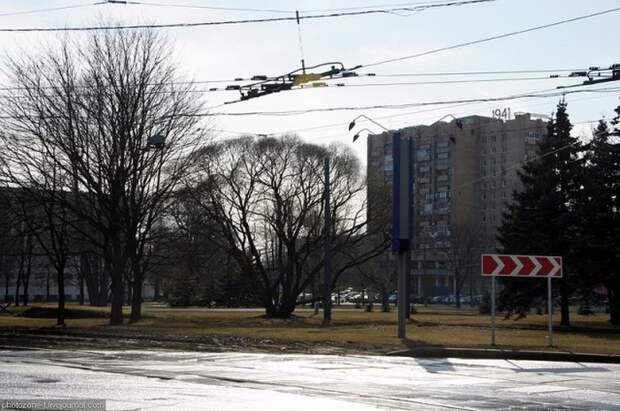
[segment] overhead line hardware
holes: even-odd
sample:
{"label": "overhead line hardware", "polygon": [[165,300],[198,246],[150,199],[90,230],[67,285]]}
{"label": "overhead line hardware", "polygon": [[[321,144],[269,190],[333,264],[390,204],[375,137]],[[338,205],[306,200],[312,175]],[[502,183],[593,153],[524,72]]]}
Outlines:
{"label": "overhead line hardware", "polygon": [[[250,99],[264,96],[270,94],[292,89],[295,86],[299,86],[303,84],[324,79],[342,78],[356,76],[357,74],[353,71],[360,67],[358,66],[348,69],[340,62],[328,62],[309,67],[303,67],[282,75],[268,78],[267,76],[255,77],[261,81],[245,85],[228,85],[225,90],[239,90],[241,95],[239,100],[227,102],[226,104],[231,104]],[[308,73],[307,70],[316,69],[330,65],[330,69],[319,72]]]}
{"label": "overhead line hardware", "polygon": [[620,80],[620,64],[614,64],[605,69],[602,69],[598,67],[590,67],[586,75],[588,78],[588,80],[583,82],[583,85],[588,85]]}

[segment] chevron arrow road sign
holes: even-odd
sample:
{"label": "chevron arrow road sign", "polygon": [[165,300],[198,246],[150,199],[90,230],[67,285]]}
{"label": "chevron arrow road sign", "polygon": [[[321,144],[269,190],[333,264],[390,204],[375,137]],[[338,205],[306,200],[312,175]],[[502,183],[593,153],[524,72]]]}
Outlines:
{"label": "chevron arrow road sign", "polygon": [[482,254],[481,259],[481,272],[483,276],[523,277],[547,278],[545,277],[562,278],[562,257],[554,256],[507,255],[493,254]]}

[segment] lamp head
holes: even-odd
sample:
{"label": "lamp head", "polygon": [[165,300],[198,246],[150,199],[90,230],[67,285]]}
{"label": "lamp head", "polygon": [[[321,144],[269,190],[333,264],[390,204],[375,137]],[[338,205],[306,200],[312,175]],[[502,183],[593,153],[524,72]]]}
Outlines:
{"label": "lamp head", "polygon": [[166,139],[164,135],[158,134],[154,134],[156,135],[149,136],[147,140],[147,146],[153,148],[163,148]]}
{"label": "lamp head", "polygon": [[355,119],[353,122],[352,120],[349,124],[348,129],[350,131],[354,128],[356,123],[355,124]]}

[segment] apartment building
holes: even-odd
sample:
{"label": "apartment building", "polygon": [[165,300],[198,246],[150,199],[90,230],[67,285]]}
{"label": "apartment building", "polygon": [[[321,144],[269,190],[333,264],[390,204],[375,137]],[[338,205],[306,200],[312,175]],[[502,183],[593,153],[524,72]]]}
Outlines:
{"label": "apartment building", "polygon": [[[413,292],[419,296],[430,297],[454,293],[457,279],[464,282],[462,290],[477,292],[480,286],[479,265],[480,253],[493,252],[497,247],[497,228],[501,223],[506,203],[511,200],[512,192],[520,189],[519,170],[524,162],[536,156],[536,143],[546,133],[547,117],[528,113],[517,113],[512,119],[504,119],[479,116],[470,116],[447,122],[438,122],[429,126],[416,126],[400,129],[401,138],[411,140],[411,158],[414,163],[414,193],[413,208],[415,237],[412,252]],[[368,136],[368,163],[369,224],[373,224],[373,215],[377,212],[373,205],[373,196],[387,192],[393,176],[391,133]]]}

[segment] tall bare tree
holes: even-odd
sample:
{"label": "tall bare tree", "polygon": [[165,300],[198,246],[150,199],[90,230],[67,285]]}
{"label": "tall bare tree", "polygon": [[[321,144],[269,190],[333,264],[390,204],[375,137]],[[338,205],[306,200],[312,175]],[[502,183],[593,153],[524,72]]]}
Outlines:
{"label": "tall bare tree", "polygon": [[461,309],[461,298],[463,287],[466,281],[470,279],[470,289],[472,285],[471,280],[479,258],[479,251],[480,237],[478,232],[475,228],[466,226],[462,224],[456,224],[451,228],[450,237],[450,246],[445,253],[448,265],[452,272],[454,277],[454,288],[456,307]]}
{"label": "tall bare tree", "polygon": [[196,202],[217,225],[219,233],[213,239],[229,253],[252,286],[257,297],[270,317],[287,317],[294,311],[299,295],[310,286],[323,270],[324,198],[323,164],[326,156],[330,155],[331,173],[331,208],[333,227],[334,274],[332,288],[341,273],[376,256],[385,248],[383,243],[368,247],[366,224],[366,203],[363,197],[365,182],[360,174],[358,161],[350,151],[338,145],[326,148],[304,143],[294,136],[256,139],[246,137],[215,144],[204,151],[202,162],[188,181],[188,191]]}
{"label": "tall bare tree", "polygon": [[[9,63],[9,76],[20,91],[10,97],[4,108],[2,172],[10,184],[24,187],[37,186],[42,178],[49,178],[49,171],[40,165],[45,157],[53,158],[54,171],[70,177],[67,189],[44,190],[46,202],[62,203],[76,218],[73,227],[88,241],[100,249],[111,279],[111,324],[121,324],[125,274],[129,274],[133,295],[131,319],[138,320],[141,316],[142,289],[144,280],[144,250],[150,239],[154,223],[160,215],[168,197],[186,171],[204,134],[198,126],[202,104],[192,82],[183,82],[175,63],[170,42],[151,30],[110,30],[93,32],[81,37],[64,37],[40,51],[15,57]],[[74,192],[73,196],[60,195],[68,189]]]}

